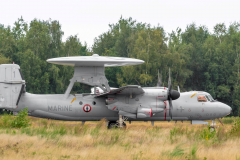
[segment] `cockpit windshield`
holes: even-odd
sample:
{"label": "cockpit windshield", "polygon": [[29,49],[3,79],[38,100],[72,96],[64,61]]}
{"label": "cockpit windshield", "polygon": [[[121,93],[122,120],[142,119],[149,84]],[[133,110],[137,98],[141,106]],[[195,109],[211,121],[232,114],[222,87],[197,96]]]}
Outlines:
{"label": "cockpit windshield", "polygon": [[209,97],[208,96],[204,96],[206,97],[208,101],[211,101]]}
{"label": "cockpit windshield", "polygon": [[213,101],[214,100],[211,95],[206,95],[206,98],[207,96],[210,100],[208,101]]}
{"label": "cockpit windshield", "polygon": [[202,102],[213,101],[214,100],[210,94],[206,95],[199,95],[198,98],[198,102]]}

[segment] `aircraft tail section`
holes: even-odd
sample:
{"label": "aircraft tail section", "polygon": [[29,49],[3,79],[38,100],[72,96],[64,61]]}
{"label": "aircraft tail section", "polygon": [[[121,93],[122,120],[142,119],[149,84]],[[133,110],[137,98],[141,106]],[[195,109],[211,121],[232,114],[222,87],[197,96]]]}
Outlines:
{"label": "aircraft tail section", "polygon": [[24,91],[25,93],[25,81],[21,72],[19,65],[15,64],[4,64],[0,65],[0,108],[11,109],[17,108],[17,106],[21,97],[21,95]]}

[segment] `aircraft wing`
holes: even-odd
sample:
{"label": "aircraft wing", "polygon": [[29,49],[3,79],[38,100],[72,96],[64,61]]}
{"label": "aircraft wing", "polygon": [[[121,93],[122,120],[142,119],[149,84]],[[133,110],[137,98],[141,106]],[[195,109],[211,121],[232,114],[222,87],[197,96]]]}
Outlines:
{"label": "aircraft wing", "polygon": [[129,85],[116,89],[110,90],[110,92],[104,93],[101,94],[96,96],[97,97],[101,97],[109,95],[113,95],[117,94],[122,95],[138,95],[144,93],[144,90],[140,87],[142,86],[134,85]]}

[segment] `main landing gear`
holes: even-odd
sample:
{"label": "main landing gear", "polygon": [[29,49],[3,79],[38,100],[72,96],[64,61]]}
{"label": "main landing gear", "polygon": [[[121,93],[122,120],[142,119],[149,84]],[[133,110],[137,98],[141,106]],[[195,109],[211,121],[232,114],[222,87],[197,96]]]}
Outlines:
{"label": "main landing gear", "polygon": [[124,122],[122,123],[122,127],[120,127],[119,123],[116,121],[109,121],[108,124],[108,129],[117,128],[126,128],[126,123]]}
{"label": "main landing gear", "polygon": [[129,118],[125,117],[121,116],[123,115],[119,115],[119,120],[117,121],[109,121],[108,124],[108,129],[115,128],[126,128],[126,124],[125,121]]}

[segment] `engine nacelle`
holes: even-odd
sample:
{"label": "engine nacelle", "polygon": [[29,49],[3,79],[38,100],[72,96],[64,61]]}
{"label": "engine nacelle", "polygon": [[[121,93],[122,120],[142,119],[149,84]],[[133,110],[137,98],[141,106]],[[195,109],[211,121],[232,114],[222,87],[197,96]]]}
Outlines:
{"label": "engine nacelle", "polygon": [[151,102],[150,104],[150,108],[165,108],[166,107],[164,101],[154,101],[156,102]]}
{"label": "engine nacelle", "polygon": [[152,117],[154,113],[158,113],[164,111],[164,109],[162,108],[138,108],[137,117],[138,118],[143,118]]}

